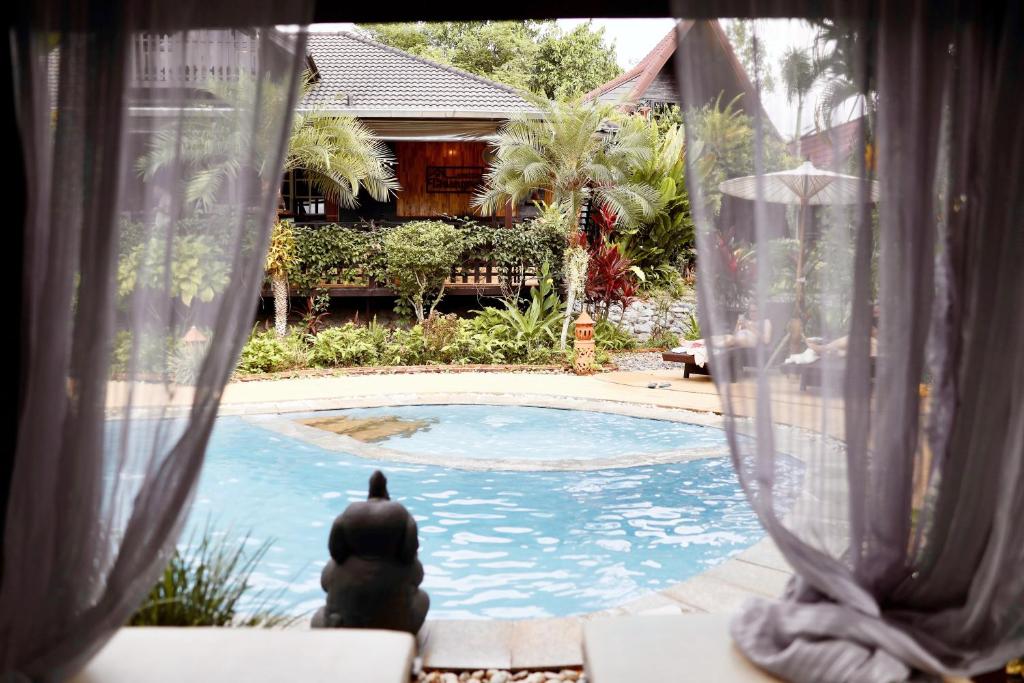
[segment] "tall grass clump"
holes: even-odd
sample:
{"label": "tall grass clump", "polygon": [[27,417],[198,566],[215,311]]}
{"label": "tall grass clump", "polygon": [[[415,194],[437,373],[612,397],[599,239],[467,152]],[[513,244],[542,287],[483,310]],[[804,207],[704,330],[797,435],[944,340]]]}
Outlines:
{"label": "tall grass clump", "polygon": [[132,626],[286,626],[295,618],[282,613],[278,607],[271,605],[269,596],[252,592],[251,576],[273,542],[267,541],[247,552],[249,534],[239,540],[230,540],[230,534],[215,536],[208,525],[197,537],[194,533],[185,546],[176,548],[160,578],[128,623]]}

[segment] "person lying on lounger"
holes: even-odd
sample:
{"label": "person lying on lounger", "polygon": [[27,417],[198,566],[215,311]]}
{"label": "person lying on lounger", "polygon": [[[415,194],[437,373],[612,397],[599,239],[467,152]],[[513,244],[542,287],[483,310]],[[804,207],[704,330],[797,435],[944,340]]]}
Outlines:
{"label": "person lying on lounger", "polygon": [[761,344],[769,344],[771,340],[771,321],[760,317],[756,304],[751,303],[746,314],[741,314],[737,320],[734,333],[716,338],[716,346],[720,348],[754,348]]}
{"label": "person lying on lounger", "polygon": [[[826,343],[810,338],[804,338],[807,348],[804,352],[792,355],[785,360],[786,364],[805,364],[813,362],[822,357],[845,357],[849,342],[849,335],[845,335]],[[876,306],[873,312],[870,336],[870,357],[877,357],[878,315],[878,307]]]}

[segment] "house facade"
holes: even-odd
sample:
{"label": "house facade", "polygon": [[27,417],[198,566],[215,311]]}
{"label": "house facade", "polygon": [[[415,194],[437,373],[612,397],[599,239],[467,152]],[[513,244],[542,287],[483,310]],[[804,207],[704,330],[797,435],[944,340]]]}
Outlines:
{"label": "house facade", "polygon": [[[391,200],[381,203],[361,193],[358,208],[340,207],[319,195],[299,170],[289,173],[282,183],[283,215],[302,223],[382,223],[451,216],[479,216],[470,201],[480,187],[488,164],[488,142],[503,122],[515,115],[533,111],[533,107],[514,89],[455,68],[442,65],[352,33],[311,33],[308,44],[308,63],[314,84],[298,108],[355,117],[389,146],[395,159],[395,173],[401,189]],[[512,221],[529,211],[530,206],[511,206],[494,222]]]}

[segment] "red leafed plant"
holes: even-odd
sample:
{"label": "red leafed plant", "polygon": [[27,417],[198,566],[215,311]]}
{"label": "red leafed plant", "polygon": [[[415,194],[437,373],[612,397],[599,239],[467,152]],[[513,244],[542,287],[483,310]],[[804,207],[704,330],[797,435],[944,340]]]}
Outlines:
{"label": "red leafed plant", "polygon": [[586,298],[594,304],[595,314],[607,317],[611,305],[617,303],[621,306],[623,312],[637,296],[637,278],[630,259],[622,254],[620,247],[609,240],[614,230],[616,215],[603,205],[593,218],[599,230],[588,246],[589,256],[588,270],[585,290]]}

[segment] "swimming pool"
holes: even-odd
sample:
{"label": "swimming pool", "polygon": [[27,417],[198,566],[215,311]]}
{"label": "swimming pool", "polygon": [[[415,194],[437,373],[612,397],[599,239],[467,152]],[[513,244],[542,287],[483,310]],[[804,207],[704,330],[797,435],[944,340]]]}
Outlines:
{"label": "swimming pool", "polygon": [[[406,505],[418,521],[426,589],[431,595],[431,618],[527,618],[578,614],[612,607],[696,575],[757,541],[763,534],[739,487],[728,457],[707,457],[680,463],[581,471],[479,471],[378,461],[331,450],[260,427],[259,423],[240,417],[221,417],[216,424],[188,525],[195,529],[209,522],[241,538],[251,530],[250,544],[274,541],[252,579],[257,588],[266,589],[284,609],[295,614],[310,612],[324,602],[318,574],[327,558],[326,539],[332,520],[350,502],[365,499],[367,478],[378,467],[387,474],[392,497]],[[675,449],[690,441],[704,447],[723,436],[719,430],[665,422],[641,419],[651,436],[639,438],[643,447],[661,447],[658,431],[675,434],[667,444]],[[555,425],[575,411],[531,408],[531,424],[511,421],[525,414],[507,406],[493,407],[509,419],[495,430],[519,423],[526,434],[549,417]],[[614,449],[618,415],[592,413],[588,428]],[[477,406],[447,406],[449,418],[468,423]],[[472,455],[481,448],[480,443],[431,440],[430,449],[447,443]],[[777,476],[800,476],[797,461],[782,463]],[[424,407],[410,407],[403,415],[439,415]],[[538,448],[535,435],[520,440],[521,448]],[[602,419],[608,419],[608,432],[602,432]]]}

